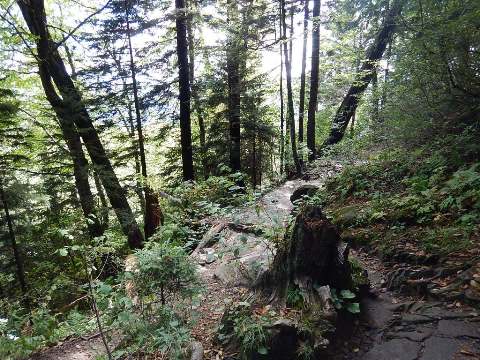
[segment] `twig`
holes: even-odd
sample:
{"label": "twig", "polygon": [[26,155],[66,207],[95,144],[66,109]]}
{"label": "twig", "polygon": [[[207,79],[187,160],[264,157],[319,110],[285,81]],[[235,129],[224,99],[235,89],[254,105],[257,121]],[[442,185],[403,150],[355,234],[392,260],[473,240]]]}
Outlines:
{"label": "twig", "polygon": [[93,17],[101,12],[110,4],[111,0],[108,0],[105,5],[104,5],[96,11],[91,14],[88,16],[82,21],[72,30],[60,41],[56,43],[55,50],[57,49],[64,43],[81,27],[86,23]]}

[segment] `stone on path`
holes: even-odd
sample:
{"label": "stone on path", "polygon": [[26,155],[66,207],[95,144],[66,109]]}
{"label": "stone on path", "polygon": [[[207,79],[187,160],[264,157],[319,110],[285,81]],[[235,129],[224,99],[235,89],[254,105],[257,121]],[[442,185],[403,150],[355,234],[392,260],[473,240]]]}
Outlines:
{"label": "stone on path", "polygon": [[405,339],[394,339],[383,343],[376,345],[361,358],[364,360],[414,360],[418,358],[418,354],[421,348],[421,343],[415,342]]}
{"label": "stone on path", "polygon": [[462,343],[459,340],[453,339],[433,336],[425,341],[424,350],[420,360],[447,360],[474,359],[474,358],[460,355],[460,352]]}
{"label": "stone on path", "polygon": [[441,320],[438,324],[438,328],[437,332],[443,336],[456,337],[468,337],[480,339],[480,328],[479,324],[471,323],[455,320]]}

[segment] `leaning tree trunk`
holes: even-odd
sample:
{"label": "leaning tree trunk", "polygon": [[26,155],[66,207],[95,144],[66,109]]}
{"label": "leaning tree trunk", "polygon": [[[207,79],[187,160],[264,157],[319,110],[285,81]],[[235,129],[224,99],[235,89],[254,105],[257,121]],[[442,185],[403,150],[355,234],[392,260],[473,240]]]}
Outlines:
{"label": "leaning tree trunk", "polygon": [[[100,222],[94,199],[89,182],[89,175],[88,162],[83,151],[80,136],[73,122],[67,120],[68,115],[63,107],[58,106],[56,111],[62,135],[66,143],[73,165],[73,169],[75,184],[80,203],[86,222],[89,234],[93,238],[102,235],[104,230]],[[45,64],[39,63],[39,72],[42,84],[45,90],[48,101],[52,104],[61,102],[61,99],[58,98],[48,76],[48,71],[45,66]]]}
{"label": "leaning tree trunk", "polygon": [[[85,156],[79,134],[73,122],[65,120],[65,116],[58,116],[58,122],[72,160],[75,183],[80,203],[86,222],[89,234],[92,238],[100,236],[103,234],[105,228],[101,222],[95,204],[94,198],[89,181],[89,169],[88,162]],[[39,73],[43,87],[49,90],[45,92],[50,103],[60,100],[56,98],[54,89],[50,88],[51,84],[48,74],[48,70],[44,64],[39,64]],[[73,57],[66,43],[64,47],[67,55],[67,60],[72,72],[72,79],[76,80],[77,75]]]}
{"label": "leaning tree trunk", "polygon": [[316,293],[318,288],[326,285],[336,289],[350,289],[352,285],[350,265],[348,259],[348,247],[342,241],[336,227],[327,219],[318,206],[306,206],[296,217],[293,227],[287,233],[281,246],[278,250],[272,263],[261,284],[267,292],[271,294],[272,300],[285,305],[288,289],[298,288],[308,302],[314,302],[321,294]]}
{"label": "leaning tree trunk", "polygon": [[319,20],[321,5],[321,0],[314,0],[314,4],[312,16],[314,21],[312,35],[312,50],[311,69],[310,88],[307,121],[307,147],[309,150],[309,160],[311,161],[315,159],[316,155],[315,134],[316,124],[316,113],[318,97],[319,71],[319,59],[320,37],[320,18]]}
{"label": "leaning tree trunk", "polygon": [[374,71],[377,61],[381,59],[386,48],[396,28],[396,21],[406,0],[396,0],[392,5],[382,27],[376,36],[374,43],[368,50],[366,56],[366,60],[363,64],[357,77],[353,84],[348,91],[336,113],[332,123],[332,127],[329,136],[322,145],[322,149],[330,145],[337,143],[342,140],[346,129],[351,118],[356,110],[361,96],[368,86],[374,75]]}
{"label": "leaning tree trunk", "polygon": [[183,178],[184,181],[194,180],[193,157],[191,135],[190,104],[190,88],[189,69],[186,18],[186,11],[185,0],[175,0],[176,12],[176,28],[177,50],[179,74],[180,123],[181,137],[181,146]]}
{"label": "leaning tree trunk", "polygon": [[299,108],[298,131],[298,138],[299,142],[303,142],[304,138],[304,123],[305,101],[305,93],[306,73],[305,75],[306,67],[306,58],[307,46],[308,32],[309,10],[309,0],[304,0],[304,17],[303,40],[302,60],[301,69],[300,89],[299,100]]}
{"label": "leaning tree trunk", "polygon": [[[56,99],[54,102],[49,101],[58,116],[64,120],[75,124],[100,177],[111,204],[116,214],[123,231],[128,237],[128,243],[131,248],[141,248],[143,244],[143,237],[126,197],[124,190],[121,186],[95,128],[83,101],[81,94],[74,84],[58,51],[58,44],[52,40],[48,30],[44,4],[43,0],[22,0],[17,3],[31,33],[35,36],[39,65],[44,65],[48,73],[44,75],[48,78],[49,87],[44,89],[46,93],[52,89]],[[61,95],[61,99],[51,83],[52,79]]]}
{"label": "leaning tree trunk", "polygon": [[288,46],[286,40],[286,32],[285,9],[285,5],[284,0],[281,0],[282,13],[283,37],[283,48],[285,67],[286,71],[287,89],[287,114],[289,126],[292,155],[293,158],[297,176],[301,175],[302,171],[302,167],[298,155],[296,143],[295,128],[294,110],[293,97],[292,85],[291,72],[291,65],[289,55]]}

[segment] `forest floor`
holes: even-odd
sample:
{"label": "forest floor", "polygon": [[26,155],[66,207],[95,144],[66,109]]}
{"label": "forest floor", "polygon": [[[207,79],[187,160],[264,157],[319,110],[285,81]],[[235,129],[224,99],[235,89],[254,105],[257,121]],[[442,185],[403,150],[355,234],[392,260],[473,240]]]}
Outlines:
{"label": "forest floor", "polygon": [[[340,325],[332,341],[329,358],[337,360],[344,359],[373,360],[425,360],[480,359],[480,318],[476,310],[458,301],[427,301],[421,295],[405,296],[387,289],[389,269],[376,257],[361,250],[351,252],[368,272],[371,284],[371,295],[362,300],[362,313],[355,326],[344,328]],[[252,296],[248,288],[268,264],[272,257],[272,239],[282,236],[293,206],[290,201],[290,196],[300,185],[309,184],[321,187],[328,177],[341,170],[343,166],[341,162],[321,159],[309,171],[307,180],[300,179],[287,182],[263,196],[254,204],[239,208],[227,217],[205,220],[212,225],[200,247],[192,256],[198,263],[199,272],[203,281],[205,290],[199,305],[195,310],[199,317],[192,332],[194,337],[204,347],[204,360],[236,359],[235,353],[227,353],[215,340],[218,326],[225,309],[232,302]],[[88,340],[71,340],[33,356],[31,360],[93,360],[103,352],[99,337]]]}

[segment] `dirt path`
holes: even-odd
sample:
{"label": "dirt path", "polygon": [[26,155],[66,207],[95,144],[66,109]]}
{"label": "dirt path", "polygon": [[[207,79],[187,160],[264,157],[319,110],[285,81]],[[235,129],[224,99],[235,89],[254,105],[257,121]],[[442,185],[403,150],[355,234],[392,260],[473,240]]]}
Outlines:
{"label": "dirt path", "polygon": [[28,359],[33,360],[91,360],[95,359],[99,356],[105,354],[105,349],[100,337],[86,340],[80,339],[68,340],[57,345],[51,348],[46,349],[34,355],[33,355]]}

